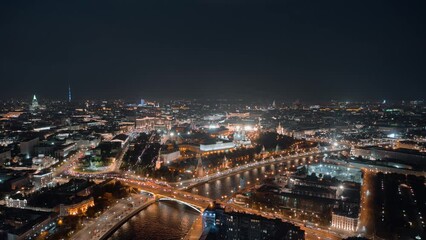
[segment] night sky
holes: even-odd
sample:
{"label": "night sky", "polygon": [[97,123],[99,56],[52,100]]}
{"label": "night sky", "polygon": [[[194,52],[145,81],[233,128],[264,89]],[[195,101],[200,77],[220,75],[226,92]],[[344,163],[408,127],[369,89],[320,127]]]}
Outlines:
{"label": "night sky", "polygon": [[347,1],[293,0],[269,1],[265,0],[253,1],[212,0],[192,1],[175,0],[131,1],[33,1],[1,0],[0,8],[0,99],[29,98],[35,93],[41,98],[66,99],[69,81],[76,99],[109,99],[116,98],[131,99],[146,98],[150,99],[193,98],[240,98],[253,99],[260,98],[311,101],[335,100],[423,99],[426,95],[426,0],[396,1]]}

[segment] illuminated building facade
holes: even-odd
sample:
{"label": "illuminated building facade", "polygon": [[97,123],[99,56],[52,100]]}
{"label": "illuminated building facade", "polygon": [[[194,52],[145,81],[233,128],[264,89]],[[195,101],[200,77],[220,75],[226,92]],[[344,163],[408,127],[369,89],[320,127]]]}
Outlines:
{"label": "illuminated building facade", "polygon": [[171,121],[167,119],[163,118],[155,117],[144,117],[146,118],[136,119],[136,129],[140,131],[147,132],[155,130],[163,130],[167,131],[171,129]]}
{"label": "illuminated building facade", "polygon": [[358,217],[353,217],[349,216],[341,215],[337,213],[333,212],[332,215],[332,227],[337,229],[342,230],[354,232],[357,231],[358,219]]}
{"label": "illuminated building facade", "polygon": [[332,224],[331,226],[336,229],[352,232],[353,232],[357,231],[358,227],[359,215],[359,208],[357,204],[346,202],[341,202],[333,209],[332,214]]}
{"label": "illuminated building facade", "polygon": [[170,152],[160,153],[162,154],[158,157],[165,163],[168,164],[177,160],[181,157],[180,151],[172,151],[174,152]]}
{"label": "illuminated building facade", "polygon": [[362,183],[362,172],[358,169],[345,166],[343,166],[335,164],[326,164],[322,163],[320,164],[313,164],[308,166],[308,175],[310,175],[314,173],[317,175],[321,174],[324,176],[328,176],[333,177],[341,181],[347,181],[351,182]]}
{"label": "illuminated building facade", "polygon": [[27,206],[27,200],[25,199],[21,199],[17,198],[15,199],[10,197],[6,197],[5,199],[6,205],[7,207],[18,208],[23,208]]}
{"label": "illuminated building facade", "polygon": [[63,158],[69,155],[70,153],[71,152],[77,150],[77,144],[75,143],[72,143],[61,146],[58,150],[55,151],[55,156],[58,157]]}
{"label": "illuminated building facade", "polygon": [[200,150],[203,152],[207,152],[211,153],[214,152],[218,152],[226,150],[234,149],[236,147],[235,143],[231,142],[229,142],[217,141],[216,143],[212,144],[200,144]]}
{"label": "illuminated building facade", "polygon": [[53,173],[51,172],[39,172],[41,173],[34,174],[32,180],[35,189],[39,189],[48,185],[52,184],[53,177]]}
{"label": "illuminated building facade", "polygon": [[89,199],[70,205],[66,205],[62,204],[59,206],[59,210],[60,216],[78,215],[81,214],[85,213],[89,207],[93,207],[94,205],[94,201],[93,197],[90,197]]}

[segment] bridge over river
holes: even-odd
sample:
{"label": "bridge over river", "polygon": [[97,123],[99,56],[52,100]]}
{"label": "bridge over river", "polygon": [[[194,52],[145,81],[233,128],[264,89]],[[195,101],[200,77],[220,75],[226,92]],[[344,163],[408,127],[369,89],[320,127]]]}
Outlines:
{"label": "bridge over river", "polygon": [[[141,220],[129,220],[134,216],[138,214],[144,208],[151,208],[149,205],[158,210],[166,208],[162,203],[175,202],[187,206],[196,211],[197,215],[193,212],[178,213],[184,218],[190,215],[196,217],[186,226],[192,226],[181,230],[181,234],[187,234],[186,239],[195,239],[202,234],[202,212],[208,207],[213,205],[213,200],[224,193],[231,194],[230,187],[225,187],[226,183],[230,181],[228,177],[239,179],[239,174],[249,174],[245,179],[256,178],[261,178],[267,169],[281,163],[299,163],[298,160],[302,162],[307,161],[312,158],[320,158],[326,153],[332,153],[347,150],[345,149],[335,149],[331,151],[320,152],[318,151],[277,158],[271,158],[230,169],[222,173],[215,174],[194,180],[183,181],[179,183],[170,184],[152,179],[148,179],[137,176],[125,174],[103,174],[91,176],[94,178],[102,179],[111,177],[138,189],[142,193],[148,193],[150,197],[144,201],[140,201],[134,204],[132,209],[126,212],[125,216],[122,216],[116,224],[109,224],[109,230],[94,239],[106,239],[112,235],[115,236],[114,232],[118,229],[122,232],[121,226],[127,222],[138,221]],[[222,187],[218,188],[212,186],[204,191],[200,191],[212,184],[217,184],[218,181],[224,182]],[[168,207],[165,211],[182,211],[176,209],[172,210]],[[236,210],[243,211],[237,206],[231,206]],[[219,192],[212,194],[215,188]],[[150,211],[150,215],[158,214]],[[94,223],[102,220],[96,219]],[[149,221],[157,221],[155,218]],[[157,226],[158,230],[163,226]],[[231,185],[235,185],[233,180]],[[191,192],[187,191],[192,188]],[[247,208],[243,210],[249,211]],[[265,168],[265,170],[259,170]],[[173,213],[173,216],[177,214]]]}

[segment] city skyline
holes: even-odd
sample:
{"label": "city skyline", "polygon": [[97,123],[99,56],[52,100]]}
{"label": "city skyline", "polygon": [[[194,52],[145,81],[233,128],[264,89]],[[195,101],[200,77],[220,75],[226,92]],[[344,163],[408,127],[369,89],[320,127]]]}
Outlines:
{"label": "city skyline", "polygon": [[311,240],[426,239],[426,1],[256,0],[242,0],[36,1],[3,0],[0,6],[0,239],[26,240],[123,240],[130,239],[153,240]]}
{"label": "city skyline", "polygon": [[103,239],[202,239],[206,235],[208,240],[235,239],[279,239],[309,240],[326,239],[336,240],[362,236],[360,240],[378,238],[424,239],[425,223],[424,194],[426,170],[426,106],[424,101],[397,102],[332,102],[324,104],[307,104],[300,102],[284,105],[279,101],[271,101],[261,104],[252,104],[244,101],[194,100],[176,100],[161,104],[148,99],[130,102],[120,101],[58,101],[44,100],[33,94],[31,101],[4,101],[0,105],[0,238],[17,239],[29,238],[90,240]]}
{"label": "city skyline", "polygon": [[[293,105],[314,106],[323,106],[329,104],[342,104],[346,105],[357,104],[367,104],[389,106],[399,106],[414,104],[423,104],[425,100],[421,98],[396,99],[326,99],[322,100],[294,99],[288,99],[268,97],[259,97],[255,99],[248,97],[213,98],[199,97],[201,98],[191,97],[173,98],[169,97],[147,98],[140,97],[114,98],[83,98],[77,99],[71,98],[71,92],[69,87],[66,96],[61,98],[53,98],[50,96],[42,96],[41,102],[45,103],[58,102],[73,104],[82,104],[88,101],[93,103],[98,102],[106,102],[113,103],[120,102],[124,104],[139,106],[143,106],[142,101],[145,105],[148,102],[155,105],[160,104],[169,104],[175,102],[186,101],[190,102],[211,103],[246,104],[247,106],[254,105],[258,107],[263,107],[268,106],[277,109]],[[17,101],[18,102],[25,103],[33,101],[34,97],[39,98],[40,95],[36,93],[26,97],[18,98],[0,99],[0,102],[4,103]]]}

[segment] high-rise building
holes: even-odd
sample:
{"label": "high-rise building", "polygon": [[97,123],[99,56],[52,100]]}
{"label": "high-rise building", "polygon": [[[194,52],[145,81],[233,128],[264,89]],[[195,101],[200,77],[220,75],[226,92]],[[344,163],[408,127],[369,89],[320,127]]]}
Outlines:
{"label": "high-rise building", "polygon": [[71,102],[72,98],[71,92],[71,88],[69,84],[68,91],[68,101]]}
{"label": "high-rise building", "polygon": [[33,95],[32,104],[30,106],[30,111],[33,111],[39,108],[38,99],[37,101],[36,95]]}

